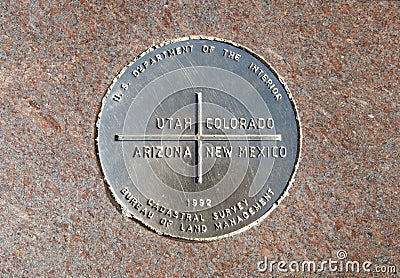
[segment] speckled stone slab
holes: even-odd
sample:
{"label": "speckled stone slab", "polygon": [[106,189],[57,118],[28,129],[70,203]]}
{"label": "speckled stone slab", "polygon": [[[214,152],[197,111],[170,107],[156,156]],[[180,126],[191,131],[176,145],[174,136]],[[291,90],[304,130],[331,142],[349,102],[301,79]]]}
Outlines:
{"label": "speckled stone slab", "polygon": [[[124,1],[11,1],[0,1],[0,224],[0,276],[35,277],[135,277],[139,276],[168,277],[249,277],[270,275],[269,271],[259,272],[260,262],[280,261],[291,262],[339,260],[337,251],[346,251],[346,260],[372,263],[371,270],[378,266],[400,266],[399,219],[400,206],[399,191],[400,107],[399,84],[399,49],[400,1],[351,1],[320,4],[317,0],[303,3],[272,1],[189,1],[177,1],[142,1],[135,3]],[[259,225],[236,236],[208,243],[187,243],[160,236],[122,215],[110,201],[97,160],[95,145],[95,124],[101,101],[114,76],[127,64],[148,47],[166,40],[191,35],[205,35],[235,41],[262,55],[285,79],[297,103],[303,130],[303,146],[302,159],[295,181],[288,196],[272,214]],[[286,275],[325,277],[345,274],[325,270],[316,274],[293,272]],[[275,265],[271,274],[278,277],[282,274]],[[367,273],[347,273],[361,278]]]}

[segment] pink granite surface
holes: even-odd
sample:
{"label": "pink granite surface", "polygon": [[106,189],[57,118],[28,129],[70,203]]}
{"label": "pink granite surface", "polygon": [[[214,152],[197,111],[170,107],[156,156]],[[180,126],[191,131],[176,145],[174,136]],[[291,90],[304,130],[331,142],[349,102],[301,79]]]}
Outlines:
{"label": "pink granite surface", "polygon": [[[113,1],[0,1],[0,167],[0,277],[136,277],[140,276],[167,277],[234,277],[267,276],[257,270],[257,263],[266,256],[270,260],[296,261],[337,259],[336,251],[347,250],[348,260],[371,261],[374,265],[395,265],[400,272],[399,221],[399,156],[400,142],[399,49],[400,1],[354,1],[322,4],[317,1],[299,4],[287,1],[245,1],[234,4],[230,1],[138,1],[134,3]],[[209,243],[186,243],[159,236],[120,214],[108,198],[97,161],[94,140],[95,123],[101,100],[113,78],[126,64],[148,47],[166,40],[193,34],[200,34],[232,40],[249,47],[266,58],[286,80],[298,105],[304,134],[302,161],[291,193],[270,216],[258,226],[237,236]],[[318,274],[296,273],[297,277],[357,276],[364,277],[365,273],[347,274],[325,271]],[[273,275],[280,277],[281,273],[274,271]],[[375,277],[387,277],[376,273]]]}

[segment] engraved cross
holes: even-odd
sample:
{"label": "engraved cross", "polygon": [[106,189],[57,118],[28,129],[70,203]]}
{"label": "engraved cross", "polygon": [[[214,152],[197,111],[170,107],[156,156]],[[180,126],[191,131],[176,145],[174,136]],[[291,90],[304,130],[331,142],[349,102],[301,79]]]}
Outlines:
{"label": "engraved cross", "polygon": [[115,135],[115,140],[118,141],[190,141],[195,142],[196,149],[195,160],[195,182],[202,185],[203,179],[203,162],[202,149],[203,141],[281,141],[281,134],[269,135],[254,134],[236,135],[203,134],[203,121],[202,117],[203,113],[203,105],[202,92],[196,92],[197,121],[196,122],[195,134],[191,135],[187,134],[178,135],[180,134],[146,135],[140,135],[118,134]]}

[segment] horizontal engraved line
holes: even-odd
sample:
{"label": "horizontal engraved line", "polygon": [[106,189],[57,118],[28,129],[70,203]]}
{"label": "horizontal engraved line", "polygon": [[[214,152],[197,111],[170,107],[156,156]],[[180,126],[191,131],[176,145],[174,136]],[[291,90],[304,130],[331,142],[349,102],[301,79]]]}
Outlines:
{"label": "horizontal engraved line", "polygon": [[199,140],[208,141],[281,141],[281,134],[271,135],[260,135],[256,134],[238,135],[210,135],[204,134],[200,136],[198,135],[175,135],[171,134],[167,135],[136,135],[118,134],[114,136],[116,141],[195,141]]}
{"label": "horizontal engraved line", "polygon": [[122,134],[124,135],[118,134],[120,135],[115,135],[115,140],[118,141],[146,141],[144,140],[151,141],[193,141],[199,139],[194,135],[178,135],[180,134],[174,135],[126,135]]}

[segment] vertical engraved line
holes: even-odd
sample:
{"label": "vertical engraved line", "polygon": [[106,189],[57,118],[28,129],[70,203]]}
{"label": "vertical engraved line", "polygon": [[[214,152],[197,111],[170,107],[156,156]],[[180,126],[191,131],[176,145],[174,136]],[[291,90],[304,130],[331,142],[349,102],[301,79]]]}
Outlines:
{"label": "vertical engraved line", "polygon": [[198,122],[198,134],[201,138],[202,134],[202,94],[201,92],[197,92],[197,96],[198,112],[197,118]]}
{"label": "vertical engraved line", "polygon": [[197,165],[198,171],[198,179],[197,179],[199,184],[202,184],[202,178],[203,174],[202,167],[202,141],[200,138],[198,141],[198,167]]}
{"label": "vertical engraved line", "polygon": [[202,168],[202,94],[201,92],[197,92],[197,124],[198,128],[197,133],[198,131],[197,138],[197,183],[201,184],[202,182],[202,177],[203,173]]}

